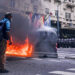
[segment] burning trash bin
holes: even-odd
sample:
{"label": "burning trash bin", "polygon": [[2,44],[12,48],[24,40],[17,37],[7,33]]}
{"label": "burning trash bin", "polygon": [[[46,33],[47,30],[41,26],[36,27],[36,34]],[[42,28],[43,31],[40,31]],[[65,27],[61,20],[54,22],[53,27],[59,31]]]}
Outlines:
{"label": "burning trash bin", "polygon": [[57,52],[56,46],[57,40],[57,36],[56,29],[55,28],[43,26],[43,27],[36,29],[33,35],[34,37],[33,36],[34,47],[34,51],[33,55],[35,56],[44,57],[53,57],[57,58],[58,57]]}

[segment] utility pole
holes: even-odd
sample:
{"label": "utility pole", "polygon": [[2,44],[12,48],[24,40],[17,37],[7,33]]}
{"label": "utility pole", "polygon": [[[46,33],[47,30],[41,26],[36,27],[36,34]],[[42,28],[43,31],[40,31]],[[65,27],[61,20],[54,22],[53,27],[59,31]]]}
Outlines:
{"label": "utility pole", "polygon": [[60,30],[59,21],[59,5],[58,3],[56,15],[57,15],[57,31],[58,39],[60,36],[60,32],[59,34]]}
{"label": "utility pole", "polygon": [[60,36],[60,28],[59,17],[59,5],[63,4],[63,2],[59,2],[61,3],[58,3],[57,8],[57,14],[56,12],[57,18],[57,33],[59,39]]}

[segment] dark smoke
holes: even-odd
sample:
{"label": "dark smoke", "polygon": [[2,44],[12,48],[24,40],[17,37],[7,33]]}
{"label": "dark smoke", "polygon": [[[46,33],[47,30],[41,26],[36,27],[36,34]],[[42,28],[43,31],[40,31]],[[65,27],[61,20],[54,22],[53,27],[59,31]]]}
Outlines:
{"label": "dark smoke", "polygon": [[27,18],[24,14],[18,13],[17,14],[13,14],[13,16],[11,28],[11,35],[12,33],[14,43],[20,43],[21,44],[25,43],[25,40],[29,35],[32,31],[32,26],[29,22],[28,16]]}
{"label": "dark smoke", "polygon": [[13,38],[12,38],[14,43],[16,44],[17,43],[24,44],[25,42],[25,40],[29,35],[32,31],[33,27],[32,28],[32,24],[30,24],[29,20],[25,13],[24,13],[20,11],[15,10],[10,8],[10,10],[8,7],[0,6],[0,20],[3,19],[6,12],[12,12],[13,18],[12,17],[11,28],[11,34]]}
{"label": "dark smoke", "polygon": [[[25,16],[25,12],[21,13],[23,12],[18,10],[19,9],[13,8],[15,9],[5,6],[7,5],[3,5],[1,4],[6,2],[1,0],[0,5],[0,20],[3,18],[5,13],[8,12],[13,12],[12,15],[13,13],[13,17],[11,25],[11,34],[13,38],[13,42],[16,44],[17,43],[24,44],[25,43],[25,39],[28,37],[31,38],[33,29],[34,29],[33,25],[29,23],[29,21],[28,17]],[[34,40],[33,37],[32,39]]]}

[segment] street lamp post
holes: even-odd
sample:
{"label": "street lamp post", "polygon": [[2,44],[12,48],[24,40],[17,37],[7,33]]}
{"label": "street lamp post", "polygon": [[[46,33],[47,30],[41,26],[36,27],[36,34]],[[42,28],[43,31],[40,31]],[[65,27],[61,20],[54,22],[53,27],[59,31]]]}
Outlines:
{"label": "street lamp post", "polygon": [[60,37],[60,33],[58,32],[60,32],[60,28],[59,17],[59,5],[63,4],[65,2],[60,2],[59,4],[58,2],[57,9],[57,15],[56,13],[57,17],[57,33],[58,37]]}
{"label": "street lamp post", "polygon": [[59,6],[58,4],[57,9],[57,15],[56,13],[57,17],[57,34],[59,38],[60,36],[60,32],[59,34],[60,30],[59,21],[59,8],[58,10]]}

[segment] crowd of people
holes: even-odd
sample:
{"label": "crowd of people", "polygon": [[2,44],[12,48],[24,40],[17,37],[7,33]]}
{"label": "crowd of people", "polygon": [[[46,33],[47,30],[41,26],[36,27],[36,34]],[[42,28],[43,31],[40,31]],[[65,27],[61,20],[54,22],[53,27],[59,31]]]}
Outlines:
{"label": "crowd of people", "polygon": [[57,42],[58,44],[59,49],[60,47],[67,48],[72,47],[70,48],[75,48],[75,29],[61,29],[60,34],[60,36]]}
{"label": "crowd of people", "polygon": [[57,44],[58,42],[58,48],[63,47],[63,48],[67,48],[72,47],[70,48],[75,48],[75,38],[71,38],[63,39],[64,38],[60,39],[59,37]]}

